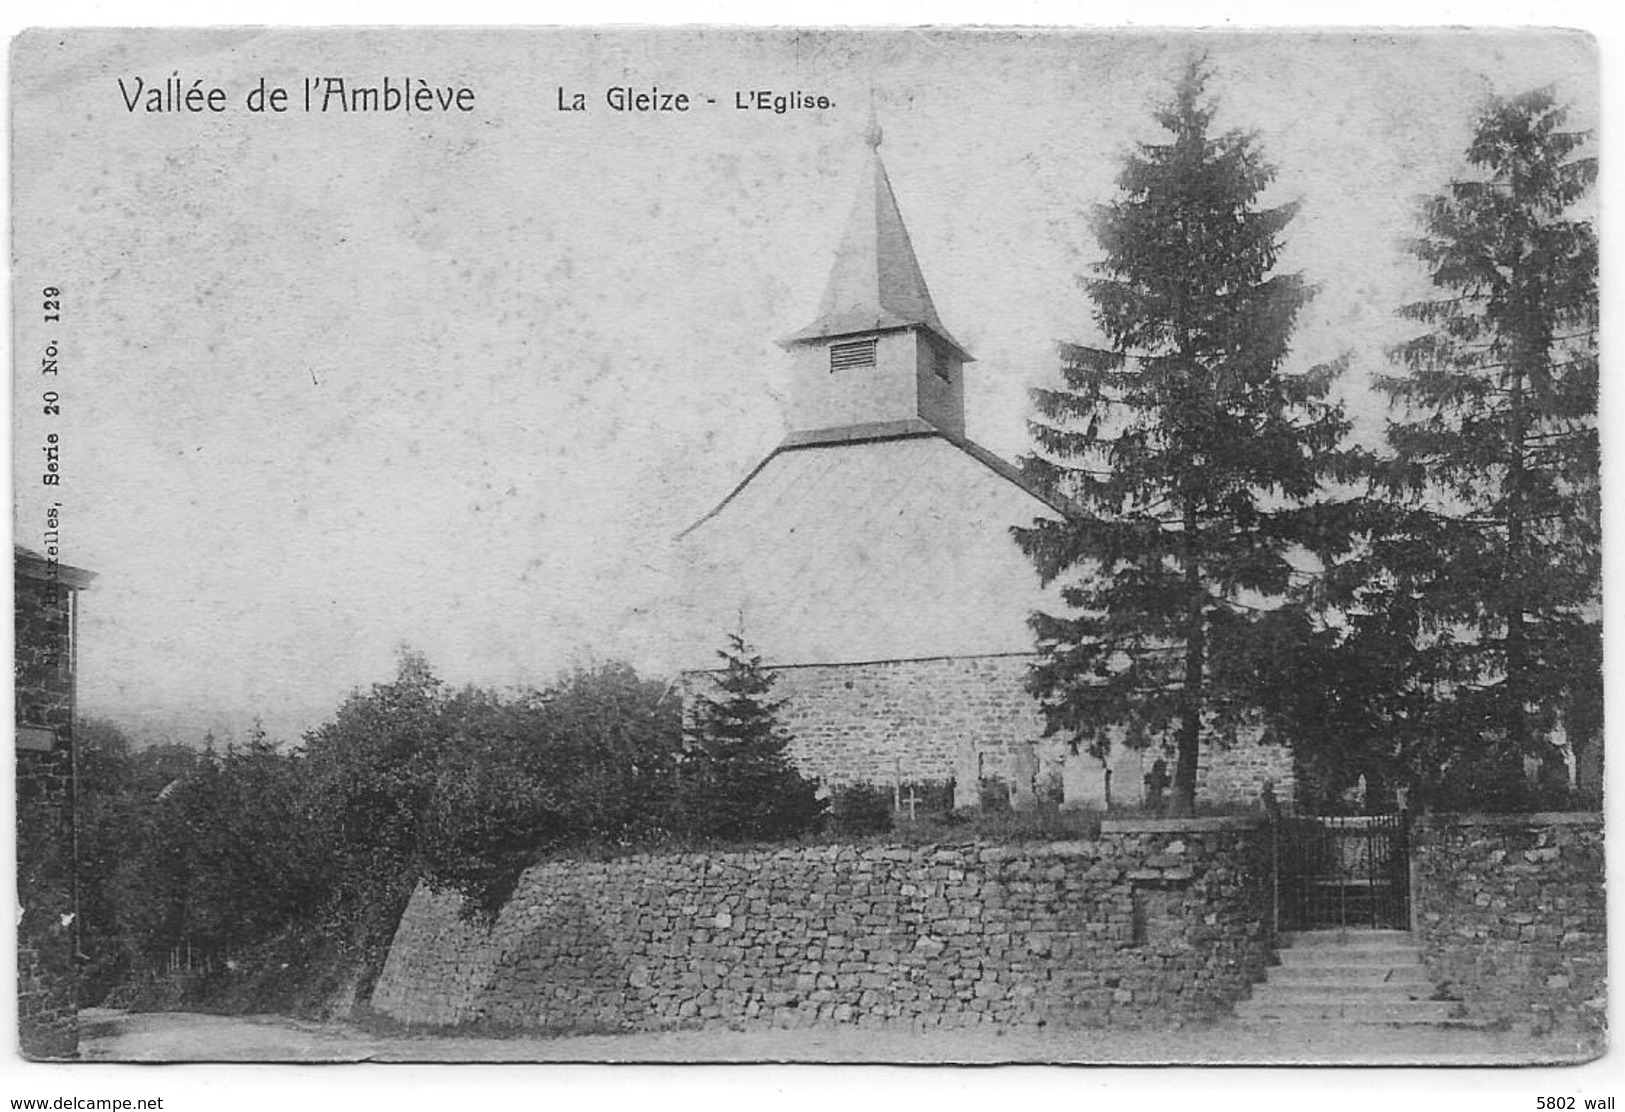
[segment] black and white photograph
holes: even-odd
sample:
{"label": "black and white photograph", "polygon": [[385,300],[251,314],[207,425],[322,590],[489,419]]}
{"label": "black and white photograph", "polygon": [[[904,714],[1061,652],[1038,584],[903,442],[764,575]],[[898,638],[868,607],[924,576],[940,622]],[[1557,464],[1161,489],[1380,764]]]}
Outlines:
{"label": "black and white photograph", "polygon": [[[485,1063],[760,1063],[1102,1066],[1555,1066],[1571,1109],[1576,1079],[1607,1051],[1598,187],[1604,51],[1586,30],[1553,27],[1006,28],[786,26],[29,28],[10,42],[16,965],[14,1059],[86,1063],[452,1063],[468,1083]],[[169,1072],[51,1072],[54,1097],[91,1078],[135,1099]]]}

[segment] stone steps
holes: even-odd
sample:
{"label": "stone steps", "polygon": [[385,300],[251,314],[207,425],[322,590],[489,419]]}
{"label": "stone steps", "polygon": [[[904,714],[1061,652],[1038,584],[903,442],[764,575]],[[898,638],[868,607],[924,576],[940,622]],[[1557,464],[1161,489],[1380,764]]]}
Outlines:
{"label": "stone steps", "polygon": [[1350,927],[1290,932],[1281,936],[1282,952],[1332,947],[1343,951],[1353,947],[1380,948],[1416,953],[1413,935],[1407,930]]}
{"label": "stone steps", "polygon": [[1353,1002],[1360,1000],[1378,999],[1397,1001],[1427,1001],[1433,997],[1435,990],[1433,985],[1425,980],[1400,982],[1394,981],[1302,980],[1296,982],[1278,981],[1272,972],[1269,981],[1269,994],[1271,998],[1286,1002],[1331,1000]]}
{"label": "stone steps", "polygon": [[1317,969],[1341,967],[1360,971],[1383,970],[1395,968],[1407,968],[1421,962],[1416,951],[1370,950],[1352,947],[1347,951],[1318,950],[1308,953],[1279,952],[1280,967],[1296,969]]}
{"label": "stone steps", "polygon": [[1430,994],[1434,987],[1424,968],[1417,965],[1404,965],[1279,966],[1269,970],[1269,983],[1283,987],[1305,985],[1343,985],[1360,988],[1372,986],[1402,985],[1408,988],[1423,986]]}
{"label": "stone steps", "polygon": [[1310,1022],[1328,1022],[1349,1024],[1450,1025],[1456,1022],[1453,1003],[1447,1001],[1389,1000],[1357,1003],[1348,1001],[1309,1001],[1285,1002],[1274,999],[1260,1000],[1256,997],[1236,1005],[1236,1017],[1246,1020],[1264,1020],[1290,1024]]}
{"label": "stone steps", "polygon": [[1251,997],[1235,1005],[1235,1016],[1245,1021],[1273,1025],[1341,1025],[1452,1026],[1461,1024],[1454,1001],[1432,999],[1435,989],[1420,961],[1420,952],[1408,931],[1354,930],[1305,931],[1281,936],[1278,966],[1270,969],[1264,982],[1255,986]]}

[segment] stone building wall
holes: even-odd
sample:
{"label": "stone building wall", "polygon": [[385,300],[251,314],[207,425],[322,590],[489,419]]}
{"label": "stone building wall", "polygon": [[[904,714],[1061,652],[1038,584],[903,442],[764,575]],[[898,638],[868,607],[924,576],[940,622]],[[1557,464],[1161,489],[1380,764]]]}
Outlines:
{"label": "stone building wall", "polygon": [[791,754],[801,768],[832,785],[857,782],[892,784],[900,768],[903,781],[950,780],[973,774],[979,763],[985,775],[1008,778],[1010,757],[1017,745],[1042,745],[1043,722],[1037,703],[1024,691],[1023,680],[1031,658],[1024,655],[929,659],[842,665],[811,665],[776,669],[775,697],[787,700],[782,719],[794,738]]}
{"label": "stone building wall", "polygon": [[[1044,721],[1036,700],[1025,690],[1025,677],[1035,657],[1028,653],[775,668],[774,698],[785,701],[781,719],[793,737],[790,755],[803,772],[829,785],[937,781],[973,784],[981,776],[1014,779],[1018,751],[1030,746],[1037,754],[1040,779],[1048,775],[1084,785],[1087,802],[1105,798],[1101,763],[1085,755],[1070,755],[1059,740],[1044,738]],[[1206,803],[1255,803],[1266,779],[1273,782],[1278,800],[1291,801],[1296,780],[1290,748],[1245,739],[1230,748],[1205,747],[1199,764],[1198,797]],[[1137,809],[1144,796],[1143,779],[1153,757],[1117,745],[1109,761],[1112,805]],[[684,678],[686,692],[707,681],[709,673],[689,672]],[[1081,767],[1063,776],[1061,766],[1069,761]],[[975,799],[974,788],[960,798]]]}
{"label": "stone building wall", "polygon": [[635,856],[604,862],[550,862],[533,867],[490,928],[460,920],[458,897],[419,889],[404,915],[371,1002],[381,1012],[404,1022],[569,1031],[704,1026],[904,1025],[913,1028],[986,1024],[1158,1025],[1225,1009],[1262,975],[1269,942],[1267,839],[1245,819],[1109,823],[1096,841],[1021,845],[821,846],[703,855]]}
{"label": "stone building wall", "polygon": [[18,554],[14,578],[18,901],[22,912],[17,931],[19,1040],[24,1055],[35,1058],[71,1056],[77,1049],[77,977],[73,959],[73,804],[71,611],[73,590],[49,573],[45,562]]}
{"label": "stone building wall", "polygon": [[1428,968],[1435,981],[1459,996],[1472,1017],[1540,1030],[1575,1028],[1599,1032],[1606,1020],[1606,944],[1603,835],[1601,814],[1539,814],[1533,815],[1431,816],[1419,821],[1414,836],[1415,920]]}
{"label": "stone building wall", "polygon": [[1296,798],[1296,772],[1292,750],[1284,745],[1262,740],[1256,730],[1250,737],[1244,736],[1234,745],[1223,749],[1206,748],[1201,755],[1197,779],[1197,799],[1210,802],[1249,803],[1257,801],[1265,783],[1271,784],[1277,800],[1287,804]]}

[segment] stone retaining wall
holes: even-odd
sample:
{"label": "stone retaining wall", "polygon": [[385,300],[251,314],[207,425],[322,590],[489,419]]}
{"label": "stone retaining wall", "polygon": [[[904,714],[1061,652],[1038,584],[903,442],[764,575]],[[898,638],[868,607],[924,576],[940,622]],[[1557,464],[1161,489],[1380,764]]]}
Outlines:
{"label": "stone retaining wall", "polygon": [[1601,814],[1539,814],[1480,816],[1431,816],[1418,821],[1415,833],[1415,919],[1432,979],[1461,998],[1472,1018],[1542,1031],[1559,1028],[1601,1029],[1606,1021],[1606,952],[1603,834]]}
{"label": "stone retaining wall", "polygon": [[696,1026],[904,1025],[918,1027],[988,1024],[1160,1025],[1212,1014],[1234,1002],[1262,973],[1268,949],[1267,839],[1248,820],[1184,820],[1180,822],[1110,822],[1096,841],[1005,846],[820,846],[705,855],[637,856],[602,862],[548,862],[530,869],[491,928],[462,921],[458,897],[421,889],[413,896],[371,1000],[380,1012],[405,1022],[581,1031]]}

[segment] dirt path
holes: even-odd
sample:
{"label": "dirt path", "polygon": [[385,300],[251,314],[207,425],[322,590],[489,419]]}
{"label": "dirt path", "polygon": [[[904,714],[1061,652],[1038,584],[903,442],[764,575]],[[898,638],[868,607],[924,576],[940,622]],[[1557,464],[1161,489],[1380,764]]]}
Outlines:
{"label": "dirt path", "polygon": [[596,1036],[488,1038],[440,1035],[380,1036],[344,1024],[307,1022],[274,1016],[227,1017],[187,1013],[129,1013],[93,1008],[82,1014],[81,1058],[92,1061],[203,1062],[708,1062],[1230,1064],[1506,1065],[1584,1061],[1596,1055],[1571,1039],[1534,1039],[1509,1033],[1433,1029],[1262,1027],[1231,1021],[1200,1028],[1163,1032],[1010,1030],[988,1034],[960,1031],[924,1033],[851,1029],[644,1032]]}

